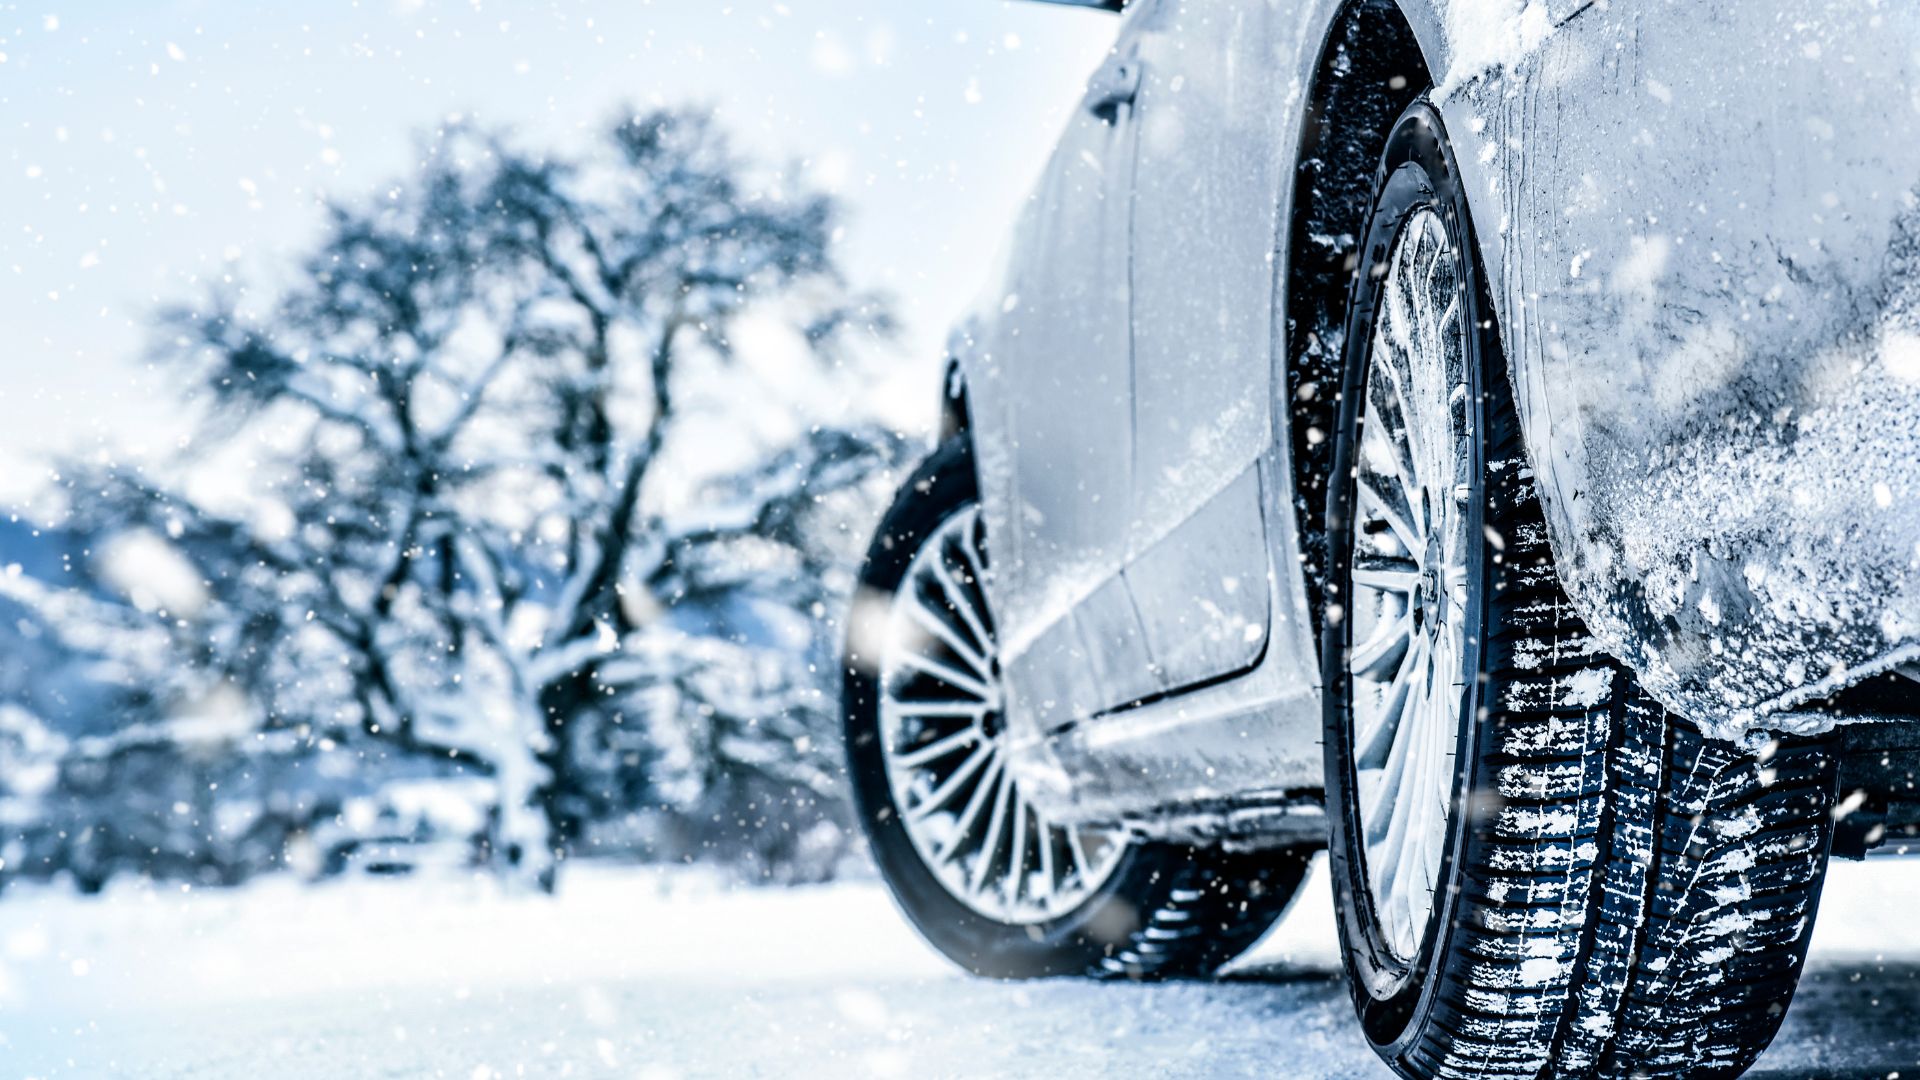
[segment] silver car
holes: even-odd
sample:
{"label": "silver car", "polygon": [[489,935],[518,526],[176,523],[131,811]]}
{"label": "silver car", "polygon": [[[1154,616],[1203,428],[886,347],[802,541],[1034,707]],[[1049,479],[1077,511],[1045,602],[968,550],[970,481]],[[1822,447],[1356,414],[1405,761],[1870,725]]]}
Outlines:
{"label": "silver car", "polygon": [[901,490],[871,546],[849,627],[844,710],[853,790],[875,857],[908,919],[954,961],[988,976],[1205,974],[1246,948],[1280,915],[1325,847],[1358,1022],[1382,1058],[1403,1077],[1731,1077],[1747,1069],[1777,1028],[1796,984],[1829,855],[1905,850],[1920,819],[1913,779],[1920,733],[1920,355],[1920,6],[1874,0],[1114,0],[1119,33],[1017,226],[1003,271],[953,337],[941,443]]}

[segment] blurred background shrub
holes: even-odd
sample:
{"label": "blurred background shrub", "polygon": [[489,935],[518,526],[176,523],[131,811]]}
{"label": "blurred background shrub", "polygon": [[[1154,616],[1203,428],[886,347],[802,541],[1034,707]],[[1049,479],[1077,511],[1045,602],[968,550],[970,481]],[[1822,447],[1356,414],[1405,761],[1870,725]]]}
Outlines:
{"label": "blurred background shrub", "polygon": [[[841,208],[792,169],[769,169],[740,155],[705,112],[623,109],[581,155],[542,154],[504,133],[455,123],[420,138],[417,167],[368,200],[330,204],[320,238],[273,290],[227,280],[154,316],[152,361],[177,373],[178,407],[205,418],[173,461],[127,465],[103,457],[62,463],[48,520],[6,522],[0,542],[0,881],[65,877],[92,891],[120,872],[225,884],[265,871],[404,873],[431,862],[477,867],[549,890],[571,858],[725,862],[759,879],[810,880],[833,875],[850,846],[836,737],[837,639],[855,562],[887,492],[916,447],[844,405],[888,358],[889,304],[846,279],[835,256]],[[225,474],[225,498],[195,497],[186,477]]]}

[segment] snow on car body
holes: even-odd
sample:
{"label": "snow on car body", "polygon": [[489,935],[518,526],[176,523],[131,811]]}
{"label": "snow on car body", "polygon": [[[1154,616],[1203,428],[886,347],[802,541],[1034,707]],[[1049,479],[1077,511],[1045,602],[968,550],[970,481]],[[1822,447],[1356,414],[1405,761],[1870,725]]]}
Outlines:
{"label": "snow on car body", "polygon": [[1590,624],[1662,700],[1727,732],[1782,723],[1766,714],[1815,698],[1920,654],[1920,277],[1920,147],[1904,135],[1920,117],[1913,89],[1920,9],[1855,0],[1810,4],[1773,0],[1739,5],[1615,4],[1585,8],[1511,70],[1486,74],[1462,90],[1448,110],[1472,151],[1461,156],[1476,198],[1485,258],[1501,283],[1496,298],[1565,581]]}
{"label": "snow on car body", "polygon": [[[1920,12],[1864,0],[1715,6],[1479,0],[1448,5],[1411,0],[1400,7],[1435,71],[1471,203],[1564,580],[1594,630],[1661,699],[1727,734],[1781,724],[1772,714],[1920,655],[1920,299],[1915,229],[1920,225],[1920,146],[1898,136],[1920,113],[1911,84]],[[1003,589],[1016,643],[1064,636],[1070,608],[1090,623],[1123,606],[1098,594],[1203,505],[1246,523],[1256,500],[1227,486],[1254,470],[1287,417],[1268,405],[1277,326],[1225,317],[1284,289],[1288,191],[1305,117],[1306,77],[1341,4],[1185,0],[1176,33],[1145,24],[1120,45],[1141,55],[1138,131],[1118,131],[1080,113],[1029,206],[1012,261],[1095,227],[1068,219],[1128,212],[1105,163],[1138,154],[1144,178],[1169,159],[1184,163],[1131,197],[1132,283],[1123,256],[1076,252],[1115,279],[1071,281],[1066,296],[1022,284],[1034,267],[1007,269],[954,339],[975,425],[1013,433],[1004,400],[1043,388],[1058,400],[1130,376],[1177,397],[1164,408],[1109,409],[1085,396],[1056,421],[1076,447],[1105,447],[1156,412],[1180,418],[1175,433],[1134,446],[1133,463],[1179,478],[1131,497],[1166,505],[1070,515],[1094,540],[1033,535]],[[1064,383],[1047,365],[1015,366],[1054,345],[1033,324],[1096,340],[1125,333],[1132,312],[1135,363]],[[986,459],[988,516],[1046,512],[1018,486],[1037,482],[1003,457]],[[1235,618],[1267,625],[1253,604],[1228,606],[1211,636],[1233,638]],[[1219,59],[1166,72],[1155,51],[1211,51]],[[1128,504],[1121,478],[1075,475],[1074,493],[1105,483],[1107,503]],[[1275,613],[1299,619],[1306,598],[1295,582]],[[1040,693],[1058,711],[1103,695]],[[1168,387],[1197,369],[1209,385]]]}

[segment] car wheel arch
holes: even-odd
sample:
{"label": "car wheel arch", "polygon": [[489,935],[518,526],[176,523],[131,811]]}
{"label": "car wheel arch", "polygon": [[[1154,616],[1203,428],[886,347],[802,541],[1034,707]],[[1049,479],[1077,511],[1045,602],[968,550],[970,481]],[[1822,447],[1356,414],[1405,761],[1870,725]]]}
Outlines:
{"label": "car wheel arch", "polygon": [[1429,57],[1416,28],[1425,12],[1406,12],[1396,0],[1346,0],[1331,20],[1314,64],[1278,240],[1286,254],[1284,280],[1275,283],[1281,324],[1276,329],[1276,430],[1288,432],[1293,500],[1309,608],[1317,635],[1324,603],[1324,517],[1347,312],[1349,285],[1379,160],[1392,126],[1404,109],[1433,85]]}

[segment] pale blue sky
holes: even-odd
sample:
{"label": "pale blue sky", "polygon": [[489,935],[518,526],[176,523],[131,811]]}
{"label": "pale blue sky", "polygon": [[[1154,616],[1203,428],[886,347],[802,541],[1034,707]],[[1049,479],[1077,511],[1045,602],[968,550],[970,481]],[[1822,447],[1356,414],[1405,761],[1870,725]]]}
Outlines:
{"label": "pale blue sky", "polygon": [[709,103],[759,153],[806,159],[816,178],[842,192],[854,212],[844,251],[859,280],[891,289],[902,301],[911,365],[874,392],[910,424],[931,410],[937,352],[948,322],[971,298],[1087,75],[1112,40],[1114,19],[1101,13],[1005,0],[678,0],[509,4],[480,0],[384,0],[306,5],[239,0],[55,3],[0,3],[0,422],[0,498],[16,498],[42,470],[31,462],[46,450],[163,449],[183,432],[164,379],[139,365],[145,315],[159,302],[192,294],[194,279],[238,271],[270,285],[277,267],[313,235],[319,198],[359,196],[406,169],[412,131],[460,112],[560,149],[579,144],[618,101]]}

